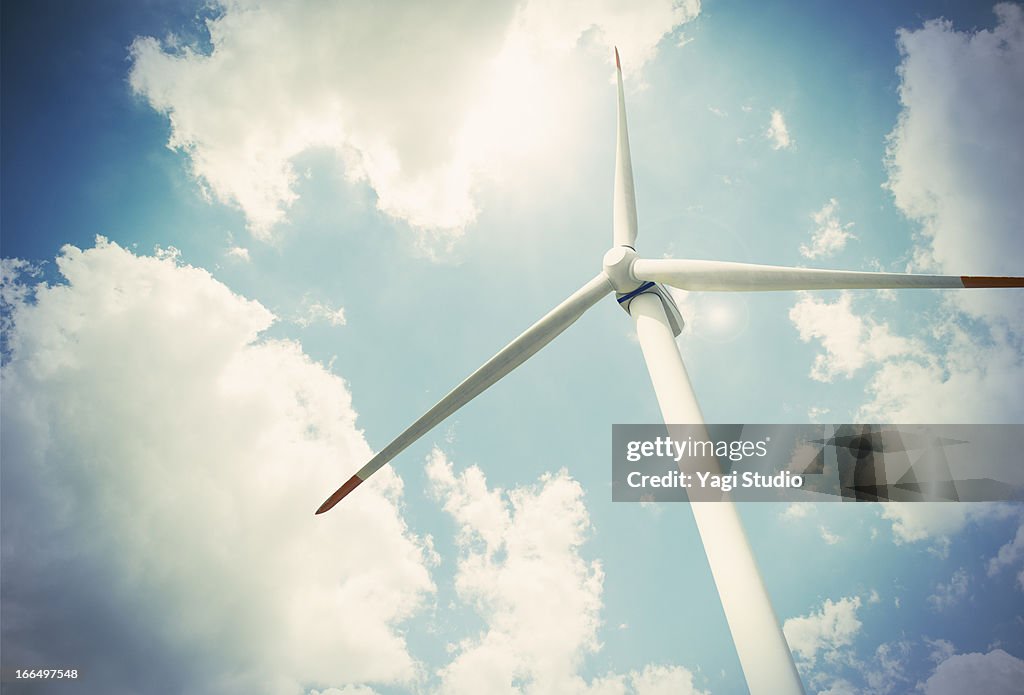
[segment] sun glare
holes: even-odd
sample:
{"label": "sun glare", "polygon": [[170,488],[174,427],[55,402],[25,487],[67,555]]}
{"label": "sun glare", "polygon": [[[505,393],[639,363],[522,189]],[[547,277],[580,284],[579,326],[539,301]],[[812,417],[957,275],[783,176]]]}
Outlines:
{"label": "sun glare", "polygon": [[749,313],[747,303],[741,296],[717,295],[706,295],[698,299],[691,319],[693,332],[697,337],[716,343],[724,343],[733,341],[745,333],[749,323]]}
{"label": "sun glare", "polygon": [[572,133],[571,125],[579,102],[565,73],[552,68],[549,56],[541,60],[537,49],[526,35],[512,34],[487,69],[487,79],[459,134],[458,148],[461,157],[475,169],[490,177],[516,177],[523,173],[522,165],[534,160],[557,158],[557,151],[566,145]]}

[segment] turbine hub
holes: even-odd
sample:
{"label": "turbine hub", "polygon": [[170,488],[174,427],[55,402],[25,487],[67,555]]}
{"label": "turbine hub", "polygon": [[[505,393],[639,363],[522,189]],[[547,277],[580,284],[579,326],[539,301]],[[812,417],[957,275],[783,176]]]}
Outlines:
{"label": "turbine hub", "polygon": [[617,293],[627,293],[636,289],[640,284],[633,275],[632,266],[637,257],[636,251],[629,246],[615,246],[604,255],[603,262],[603,269]]}

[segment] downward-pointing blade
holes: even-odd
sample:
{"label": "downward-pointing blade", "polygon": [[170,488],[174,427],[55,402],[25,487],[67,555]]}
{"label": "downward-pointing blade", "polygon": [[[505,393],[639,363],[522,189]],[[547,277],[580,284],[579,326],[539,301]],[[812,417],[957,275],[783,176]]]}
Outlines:
{"label": "downward-pointing blade", "polygon": [[315,514],[320,514],[329,510],[371,475],[438,424],[524,362],[559,335],[600,299],[613,290],[607,277],[601,273],[543,317],[510,343],[449,393],[376,455],[321,505]]}
{"label": "downward-pointing blade", "polygon": [[629,146],[622,73],[617,47],[615,50],[618,105],[616,158],[613,205],[613,238],[615,246],[628,246],[634,249],[638,226],[633,176]]}
{"label": "downward-pointing blade", "polygon": [[951,288],[1024,287],[1024,277],[955,276],[868,272],[814,269],[701,260],[671,259],[637,260],[633,264],[632,271],[637,280],[658,282],[685,290],[702,291],[767,291],[790,290],[921,288]]}

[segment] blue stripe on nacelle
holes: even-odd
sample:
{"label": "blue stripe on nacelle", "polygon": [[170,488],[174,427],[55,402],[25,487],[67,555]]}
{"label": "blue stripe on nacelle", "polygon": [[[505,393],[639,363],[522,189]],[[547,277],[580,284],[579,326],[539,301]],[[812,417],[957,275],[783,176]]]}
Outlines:
{"label": "blue stripe on nacelle", "polygon": [[636,289],[616,299],[621,304],[627,301],[653,287],[654,287],[655,283],[650,281],[645,283]]}

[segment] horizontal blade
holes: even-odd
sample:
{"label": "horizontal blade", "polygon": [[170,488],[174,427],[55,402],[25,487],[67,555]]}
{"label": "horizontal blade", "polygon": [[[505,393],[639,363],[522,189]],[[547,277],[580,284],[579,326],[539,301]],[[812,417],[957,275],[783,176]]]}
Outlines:
{"label": "horizontal blade", "polygon": [[768,291],[791,290],[922,288],[957,288],[1024,287],[1024,277],[955,276],[828,270],[701,260],[671,259],[637,259],[632,267],[633,276],[640,281],[651,281],[690,291]]}
{"label": "horizontal blade", "polygon": [[521,334],[443,398],[375,456],[322,504],[315,514],[325,513],[371,475],[438,424],[524,362],[559,335],[600,299],[613,290],[607,277],[601,273]]}
{"label": "horizontal blade", "polygon": [[627,246],[634,249],[638,226],[633,174],[629,146],[622,73],[618,52],[615,48],[618,104],[617,138],[613,206],[613,238],[615,246]]}

